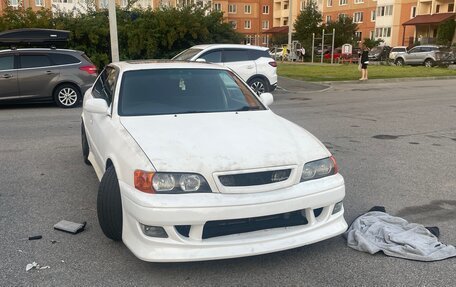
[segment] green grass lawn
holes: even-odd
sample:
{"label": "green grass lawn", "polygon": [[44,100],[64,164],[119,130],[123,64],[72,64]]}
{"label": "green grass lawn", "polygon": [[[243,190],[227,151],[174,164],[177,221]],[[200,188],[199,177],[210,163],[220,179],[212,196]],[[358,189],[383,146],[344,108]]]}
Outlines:
{"label": "green grass lawn", "polygon": [[[356,80],[360,79],[360,73],[356,64],[327,64],[319,65],[321,64],[278,63],[278,68],[277,72],[279,76],[281,76],[303,80],[312,81],[333,81]],[[368,79],[402,78],[411,77],[424,77],[447,76],[456,76],[456,70],[451,70],[447,68],[438,68],[440,67],[427,68],[423,66],[407,66],[401,67],[382,65],[368,65]]]}

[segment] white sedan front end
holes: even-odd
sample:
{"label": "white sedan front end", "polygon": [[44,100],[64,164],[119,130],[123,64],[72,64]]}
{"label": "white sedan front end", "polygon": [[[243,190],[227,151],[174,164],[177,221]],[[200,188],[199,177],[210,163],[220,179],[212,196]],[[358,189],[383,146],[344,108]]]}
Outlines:
{"label": "white sedan front end", "polygon": [[[214,65],[197,63],[117,63],[111,65],[102,73],[92,89],[85,94],[83,117],[83,148],[85,158],[92,164],[101,181],[98,199],[98,217],[104,233],[111,239],[122,240],[137,257],[145,261],[164,262],[210,260],[256,255],[298,247],[320,241],[343,233],[347,227],[343,214],[344,182],[334,158],[318,140],[305,130],[273,113],[267,106],[272,100],[270,93],[260,96],[261,100],[230,71]],[[110,86],[112,98],[103,103],[96,91],[97,84],[104,89]],[[108,81],[110,72],[118,80],[114,83]]]}

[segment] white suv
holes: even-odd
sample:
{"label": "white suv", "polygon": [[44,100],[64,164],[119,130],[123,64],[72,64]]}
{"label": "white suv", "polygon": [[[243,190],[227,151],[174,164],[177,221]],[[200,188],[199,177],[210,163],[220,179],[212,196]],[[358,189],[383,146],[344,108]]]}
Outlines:
{"label": "white suv", "polygon": [[172,60],[191,61],[202,61],[214,63],[219,63],[233,70],[241,78],[258,94],[274,91],[277,86],[277,64],[270,56],[268,48],[264,47],[253,46],[234,44],[209,44],[194,46],[178,54]]}

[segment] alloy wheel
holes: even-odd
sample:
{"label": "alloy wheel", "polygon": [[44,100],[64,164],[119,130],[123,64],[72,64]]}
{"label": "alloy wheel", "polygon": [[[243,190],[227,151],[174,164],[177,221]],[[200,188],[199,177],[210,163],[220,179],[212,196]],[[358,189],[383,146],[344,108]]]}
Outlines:
{"label": "alloy wheel", "polygon": [[76,92],[74,89],[70,88],[65,88],[61,89],[58,95],[58,99],[60,103],[65,106],[73,106],[76,102],[78,97]]}

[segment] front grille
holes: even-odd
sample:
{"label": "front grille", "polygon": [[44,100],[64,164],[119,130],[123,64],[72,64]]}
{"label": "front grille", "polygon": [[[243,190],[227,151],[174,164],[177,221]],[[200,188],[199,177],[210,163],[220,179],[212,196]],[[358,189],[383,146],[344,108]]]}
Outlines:
{"label": "front grille", "polygon": [[261,185],[279,182],[287,180],[289,177],[292,169],[282,169],[284,170],[267,171],[261,172],[245,173],[241,174],[225,175],[219,176],[219,179],[222,185],[230,187],[237,186],[250,186]]}

